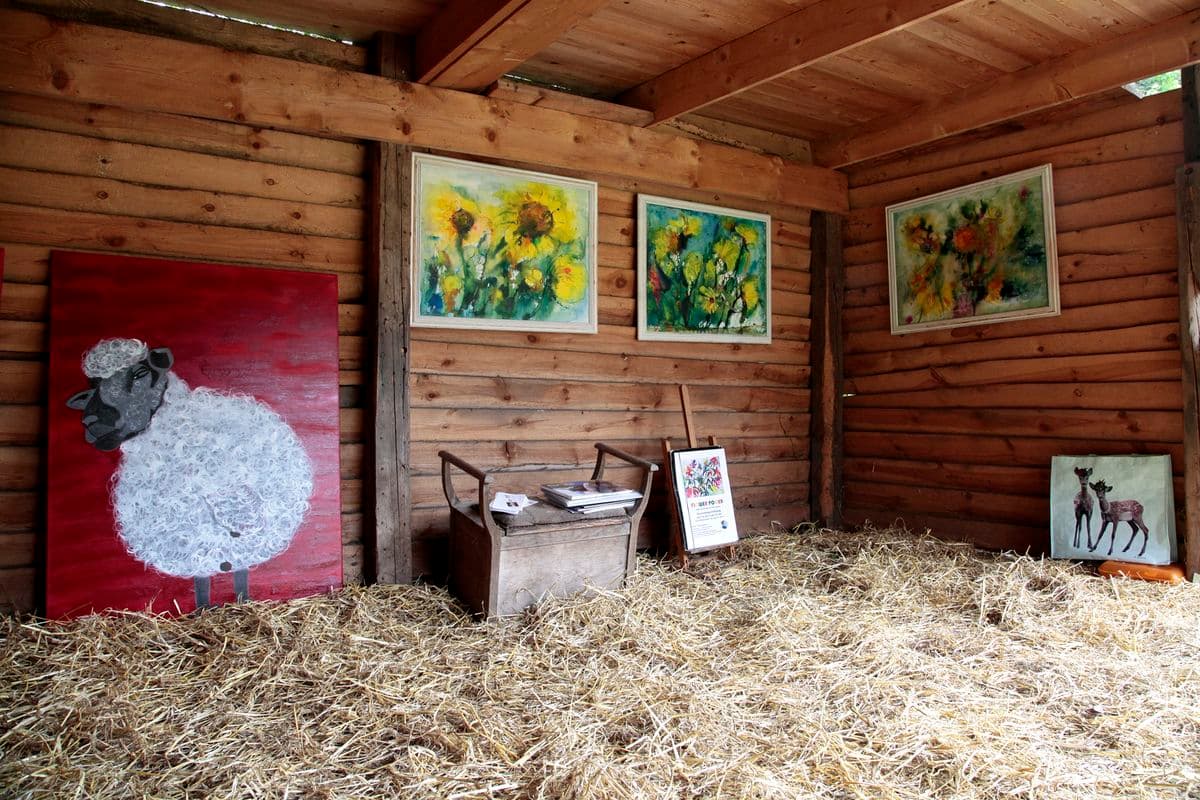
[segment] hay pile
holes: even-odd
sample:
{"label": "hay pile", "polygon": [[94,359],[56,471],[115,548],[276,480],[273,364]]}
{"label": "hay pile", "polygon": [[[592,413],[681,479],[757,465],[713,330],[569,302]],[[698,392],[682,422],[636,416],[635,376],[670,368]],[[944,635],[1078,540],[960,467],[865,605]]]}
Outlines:
{"label": "hay pile", "polygon": [[473,623],[440,589],[380,586],[279,605],[249,604],[176,621],[135,614],[54,624],[7,621],[0,662],[0,795],[109,797],[766,798],[1200,798],[1200,590],[1096,577],[1066,563],[977,554],[969,548],[887,531],[860,536],[814,532],[772,535],[743,542],[740,560],[698,577],[646,560],[625,592],[546,604],[534,613],[498,624]]}

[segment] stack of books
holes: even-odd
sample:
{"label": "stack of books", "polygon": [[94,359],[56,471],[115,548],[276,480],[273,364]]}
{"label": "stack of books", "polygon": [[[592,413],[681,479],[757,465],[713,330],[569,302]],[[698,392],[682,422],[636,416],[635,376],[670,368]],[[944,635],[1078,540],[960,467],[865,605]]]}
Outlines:
{"label": "stack of books", "polygon": [[643,496],[638,491],[618,486],[607,481],[594,481],[588,480],[542,485],[541,489],[546,500],[555,505],[583,514],[631,507]]}

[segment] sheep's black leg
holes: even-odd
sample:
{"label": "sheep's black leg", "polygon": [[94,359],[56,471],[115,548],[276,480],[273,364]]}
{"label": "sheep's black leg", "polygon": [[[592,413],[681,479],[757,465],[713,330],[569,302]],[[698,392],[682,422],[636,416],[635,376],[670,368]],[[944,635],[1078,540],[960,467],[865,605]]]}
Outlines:
{"label": "sheep's black leg", "polygon": [[202,609],[207,609],[213,607],[210,600],[210,594],[211,578],[208,576],[194,577],[194,590],[197,610]]}
{"label": "sheep's black leg", "polygon": [[237,602],[244,602],[249,600],[249,592],[248,569],[234,570],[233,579],[235,592]]}

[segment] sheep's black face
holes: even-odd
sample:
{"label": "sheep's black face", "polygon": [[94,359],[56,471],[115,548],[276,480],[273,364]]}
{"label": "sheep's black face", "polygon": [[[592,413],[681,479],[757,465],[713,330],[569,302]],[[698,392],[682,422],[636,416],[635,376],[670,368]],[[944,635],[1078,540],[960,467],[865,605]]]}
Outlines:
{"label": "sheep's black face", "polygon": [[82,412],[86,441],[102,451],[113,451],[123,442],[145,430],[161,403],[168,382],[167,373],[174,359],[168,349],[160,348],[150,352],[147,358],[106,378],[91,378],[92,388],[78,393],[68,400],[67,406]]}

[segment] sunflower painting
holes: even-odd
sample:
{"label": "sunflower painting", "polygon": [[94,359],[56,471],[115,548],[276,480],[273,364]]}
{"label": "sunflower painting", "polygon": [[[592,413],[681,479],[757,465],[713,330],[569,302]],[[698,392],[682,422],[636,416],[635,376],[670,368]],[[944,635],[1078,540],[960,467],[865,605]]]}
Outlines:
{"label": "sunflower painting", "polygon": [[754,343],[769,343],[771,338],[770,291],[770,218],[765,215],[657,197],[640,195],[638,205],[639,228],[638,251],[638,335],[640,339]]}
{"label": "sunflower painting", "polygon": [[886,216],[889,263],[891,330],[893,334],[929,329],[989,323],[1011,319],[1057,315],[1059,311],[1054,219],[1050,164],[887,207]]}
{"label": "sunflower painting", "polygon": [[412,323],[419,326],[495,328],[594,333],[596,329],[596,183],[414,153]]}

